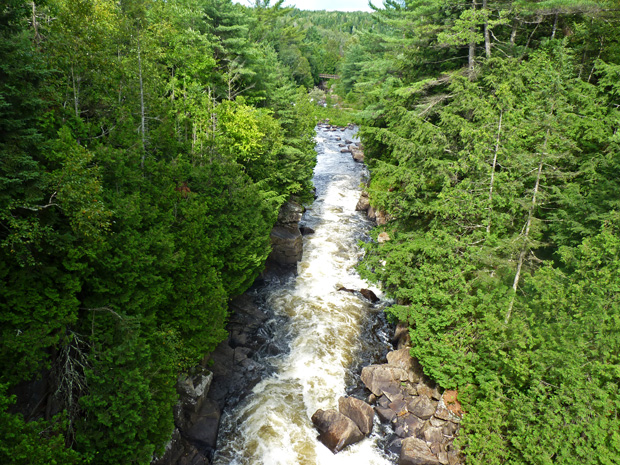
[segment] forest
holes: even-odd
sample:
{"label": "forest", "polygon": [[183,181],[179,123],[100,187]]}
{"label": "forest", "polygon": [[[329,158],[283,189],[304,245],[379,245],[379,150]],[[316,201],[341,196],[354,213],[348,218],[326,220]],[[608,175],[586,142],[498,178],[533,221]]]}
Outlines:
{"label": "forest", "polygon": [[[283,1],[258,0],[250,7],[223,0],[5,0],[0,8],[0,458],[2,464],[146,464],[163,451],[172,431],[177,376],[195,366],[225,338],[229,298],[243,293],[260,274],[270,250],[269,236],[281,205],[292,196],[311,202],[315,123],[326,116],[357,121],[371,178],[367,188],[372,206],[388,219],[372,231],[373,238],[385,232],[390,241],[366,243],[360,274],[379,285],[394,304],[387,309],[390,319],[408,324],[415,357],[440,388],[457,390],[465,412],[459,442],[467,464],[620,464],[620,4],[617,0],[453,1],[386,0],[371,13],[313,12],[283,7]],[[324,108],[316,105],[320,73],[338,74]],[[341,117],[333,103],[349,109]]]}

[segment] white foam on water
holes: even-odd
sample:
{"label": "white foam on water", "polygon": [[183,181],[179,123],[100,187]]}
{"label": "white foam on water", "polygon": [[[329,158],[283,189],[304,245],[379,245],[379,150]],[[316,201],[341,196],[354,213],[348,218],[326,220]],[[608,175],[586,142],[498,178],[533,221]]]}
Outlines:
{"label": "white foam on water", "polygon": [[[357,243],[360,232],[370,229],[369,223],[355,208],[360,192],[363,169],[353,161],[350,154],[341,154],[334,139],[319,133],[317,137],[318,160],[314,179],[319,197],[307,211],[304,221],[316,231],[304,239],[304,256],[298,267],[298,275],[293,283],[274,289],[267,302],[275,312],[288,318],[283,333],[292,336],[289,352],[275,360],[276,373],[260,382],[243,402],[225,415],[214,463],[220,465],[384,465],[391,463],[378,449],[372,436],[335,455],[317,440],[317,432],[310,419],[317,409],[337,409],[339,397],[345,395],[345,375],[358,350],[361,325],[368,312],[368,303],[354,294],[337,290],[341,287],[357,290],[369,286],[357,274],[354,268],[360,256]],[[350,139],[354,135],[348,130],[344,135]]]}

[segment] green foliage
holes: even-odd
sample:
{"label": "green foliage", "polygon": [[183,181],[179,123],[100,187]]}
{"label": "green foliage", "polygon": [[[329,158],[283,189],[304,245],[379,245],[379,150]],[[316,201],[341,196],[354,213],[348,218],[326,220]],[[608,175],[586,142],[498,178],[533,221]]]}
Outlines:
{"label": "green foliage", "polygon": [[[617,172],[617,55],[607,39],[617,44],[616,33],[606,29],[607,13],[588,9],[590,17],[564,15],[587,11],[571,4],[536,11],[540,19],[534,28],[524,22],[536,13],[529,9],[504,9],[501,3],[473,6],[388,2],[378,17],[393,26],[399,33],[378,35],[355,46],[360,61],[344,58],[343,83],[353,101],[365,105],[361,135],[372,176],[368,190],[371,204],[389,220],[373,232],[373,238],[386,231],[390,241],[365,243],[366,255],[359,269],[365,278],[379,282],[396,303],[387,310],[392,317],[409,324],[412,350],[427,374],[445,388],[457,388],[465,411],[460,440],[468,464],[618,463],[618,344],[617,259],[618,255]],[[483,58],[476,46],[487,42],[484,28],[493,29],[491,53]],[[595,52],[611,57],[610,62],[592,62],[592,37],[603,38]],[[474,51],[474,68],[461,53],[467,48]],[[375,63],[382,63],[384,73],[376,72]]]}
{"label": "green foliage", "polygon": [[80,455],[71,449],[65,447],[65,439],[62,432],[66,426],[61,415],[48,422],[42,420],[26,422],[21,415],[14,415],[8,412],[9,407],[15,402],[15,396],[7,396],[7,385],[0,385],[0,459],[4,465],[26,465],[34,463],[45,465],[75,465],[87,463]]}
{"label": "green foliage", "polygon": [[[0,444],[3,463],[62,463],[147,463],[169,440],[177,394],[174,388],[178,374],[198,363],[225,338],[229,298],[245,291],[259,274],[270,251],[269,235],[281,204],[292,194],[309,200],[315,156],[313,139],[315,119],[304,89],[296,90],[294,69],[286,67],[276,39],[289,37],[298,49],[303,31],[281,20],[290,10],[265,4],[254,10],[224,0],[155,2],[50,0],[44,4],[28,5],[11,1],[0,12],[0,151],[0,334],[1,382],[11,389],[38,376],[51,386],[45,403],[67,411],[62,417],[28,422],[8,408],[8,397],[2,393],[3,440]],[[45,416],[40,406],[25,415],[34,419]],[[312,79],[307,59],[303,75]]]}

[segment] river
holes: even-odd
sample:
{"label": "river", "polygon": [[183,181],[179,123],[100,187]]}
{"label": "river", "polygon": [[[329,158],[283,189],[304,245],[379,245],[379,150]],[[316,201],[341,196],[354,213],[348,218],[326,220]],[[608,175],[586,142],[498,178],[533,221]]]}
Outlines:
{"label": "river", "polygon": [[284,323],[278,326],[275,337],[288,343],[288,350],[272,358],[273,374],[260,382],[248,397],[223,417],[215,460],[215,465],[386,465],[392,463],[381,451],[378,435],[372,436],[335,455],[317,440],[317,432],[309,419],[317,409],[338,408],[338,398],[346,393],[364,357],[374,349],[367,344],[387,344],[387,334],[374,334],[366,338],[363,332],[382,310],[380,305],[373,305],[357,294],[337,290],[342,287],[356,290],[369,287],[356,273],[355,267],[361,256],[358,242],[365,238],[372,225],[365,215],[354,210],[361,191],[361,184],[366,174],[364,165],[354,162],[350,153],[340,153],[338,137],[355,140],[355,130],[331,132],[317,127],[316,143],[317,163],[314,173],[314,181],[318,197],[307,209],[301,223],[314,229],[315,233],[304,237],[303,259],[298,265],[298,275],[287,282],[272,285],[267,289],[266,303]]}

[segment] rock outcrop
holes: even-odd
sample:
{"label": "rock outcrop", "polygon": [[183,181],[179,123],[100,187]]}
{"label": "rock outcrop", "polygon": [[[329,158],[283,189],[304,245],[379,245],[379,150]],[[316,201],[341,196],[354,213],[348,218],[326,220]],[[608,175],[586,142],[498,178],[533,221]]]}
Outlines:
{"label": "rock outcrop", "polygon": [[305,208],[293,199],[287,202],[281,207],[277,221],[270,235],[272,250],[268,260],[267,267],[274,265],[281,267],[289,267],[294,266],[301,260],[303,252],[303,239],[299,224]]}
{"label": "rock outcrop", "polygon": [[373,405],[379,419],[382,423],[391,427],[394,435],[387,441],[386,450],[391,453],[399,455],[399,465],[455,465],[462,462],[462,457],[452,443],[459,429],[462,414],[456,391],[446,391],[441,393],[437,386],[426,377],[418,361],[410,356],[408,332],[405,326],[399,325],[396,330],[397,337],[392,341],[400,348],[387,353],[387,363],[366,366],[362,369],[361,380],[370,392],[369,403]]}
{"label": "rock outcrop", "polygon": [[276,354],[279,350],[269,339],[269,335],[262,329],[265,323],[270,317],[259,308],[248,295],[242,295],[232,300],[229,305],[230,317],[228,326],[229,338],[218,346],[212,354],[190,372],[179,376],[176,387],[180,398],[174,410],[175,429],[163,456],[153,460],[152,465],[208,465],[216,447],[221,411],[246,396],[262,377],[265,367],[252,358],[254,353],[266,350],[271,354]]}

